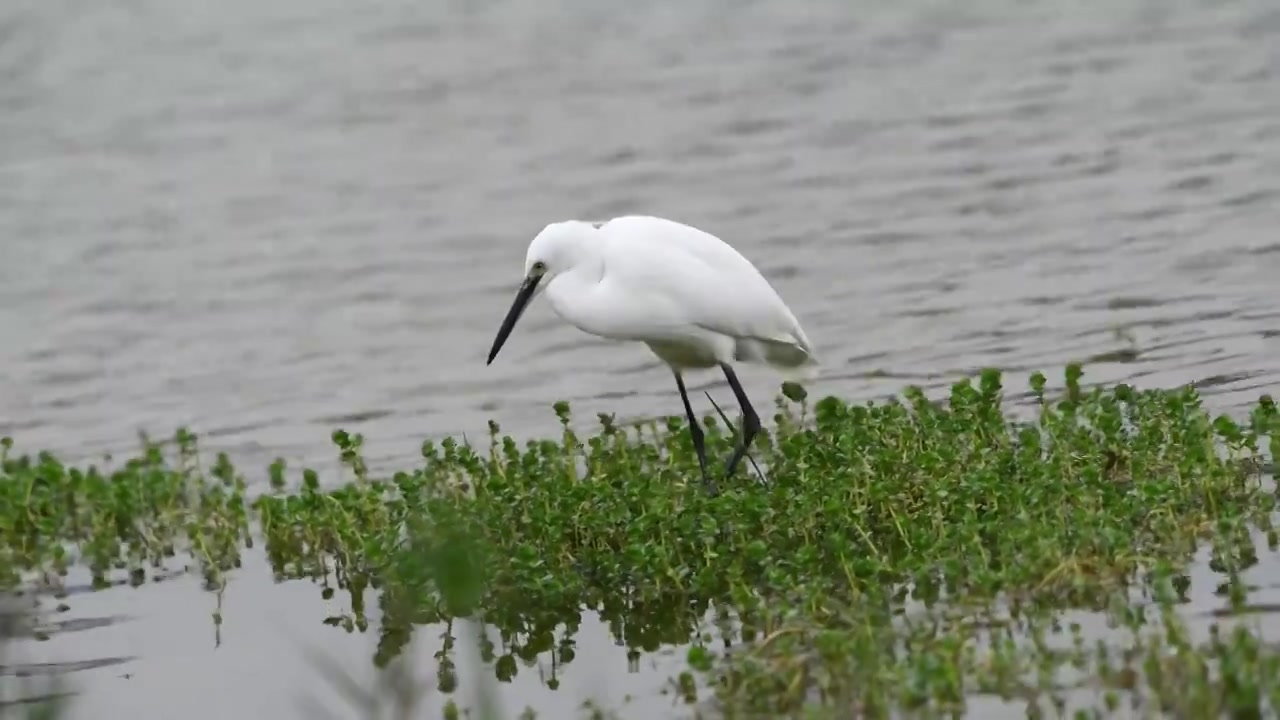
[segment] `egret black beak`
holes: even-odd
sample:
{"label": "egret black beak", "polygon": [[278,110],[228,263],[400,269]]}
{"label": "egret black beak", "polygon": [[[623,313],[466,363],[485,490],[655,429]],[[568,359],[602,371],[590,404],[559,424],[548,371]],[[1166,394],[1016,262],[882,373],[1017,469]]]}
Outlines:
{"label": "egret black beak", "polygon": [[531,300],[541,279],[542,275],[532,275],[527,277],[521,285],[510,309],[503,321],[496,336],[485,365],[491,364],[498,353]]}

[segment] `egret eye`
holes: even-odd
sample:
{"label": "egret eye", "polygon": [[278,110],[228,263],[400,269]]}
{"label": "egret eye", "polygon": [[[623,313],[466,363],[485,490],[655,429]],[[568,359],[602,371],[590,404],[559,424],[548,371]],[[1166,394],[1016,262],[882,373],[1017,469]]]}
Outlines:
{"label": "egret eye", "polygon": [[533,272],[537,274],[541,274],[545,272],[545,264],[541,261],[536,261],[532,267]]}

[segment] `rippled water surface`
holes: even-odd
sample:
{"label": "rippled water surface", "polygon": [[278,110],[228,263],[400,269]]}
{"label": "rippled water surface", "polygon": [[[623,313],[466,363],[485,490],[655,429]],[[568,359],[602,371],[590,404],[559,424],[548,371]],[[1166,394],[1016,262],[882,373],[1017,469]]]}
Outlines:
{"label": "rippled water surface", "polygon": [[[680,412],[671,378],[641,346],[606,345],[556,321],[544,302],[531,309],[493,367],[483,358],[520,275],[526,242],[549,220],[645,212],[677,218],[720,234],[762,267],[817,343],[825,367],[814,392],[877,398],[911,382],[939,388],[986,364],[1058,377],[1066,360],[1092,360],[1086,378],[1160,385],[1197,381],[1218,408],[1238,411],[1280,379],[1280,6],[1268,0],[1135,2],[711,2],[703,3],[370,1],[18,0],[0,8],[0,435],[75,458],[135,448],[138,429],[163,435],[184,424],[252,469],[277,455],[331,467],[328,433],[337,425],[364,433],[374,462],[406,464],[425,436],[482,432],[489,417],[524,435],[552,427],[551,401],[569,398],[582,418],[607,409],[626,417]],[[230,592],[236,619],[214,653],[202,594],[177,582],[164,591],[112,591],[84,603],[87,613],[133,619],[56,638],[38,652],[139,658],[85,673],[98,717],[159,706],[135,717],[222,717],[267,703],[286,714],[308,690],[307,668],[289,666],[293,634],[360,662],[363,638],[315,635],[310,586],[265,590],[247,579]],[[516,696],[567,712],[592,689],[621,694],[662,684],[662,671],[628,675],[625,658],[599,630],[596,672],[586,666],[551,699],[526,672]],[[775,379],[745,372],[749,392],[766,399]],[[245,693],[218,692],[210,676],[244,684]]]}

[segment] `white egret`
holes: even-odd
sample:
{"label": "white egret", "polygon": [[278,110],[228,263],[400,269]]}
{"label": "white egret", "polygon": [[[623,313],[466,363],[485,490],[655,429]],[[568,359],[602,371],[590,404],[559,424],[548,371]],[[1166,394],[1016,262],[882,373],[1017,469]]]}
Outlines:
{"label": "white egret", "polygon": [[742,436],[726,463],[725,477],[730,477],[760,428],[760,421],[732,367],[734,361],[762,363],[782,371],[794,371],[816,363],[813,348],[795,316],[760,272],[734,248],[712,234],[675,221],[651,216],[624,216],[600,223],[573,220],[551,223],[535,236],[527,249],[523,282],[497,333],[486,364],[493,361],[531,300],[544,289],[555,314],[582,331],[601,337],[643,343],[672,370],[690,426],[690,432],[707,491],[716,492],[707,472],[703,432],[691,408],[682,373],[720,366],[743,412]]}

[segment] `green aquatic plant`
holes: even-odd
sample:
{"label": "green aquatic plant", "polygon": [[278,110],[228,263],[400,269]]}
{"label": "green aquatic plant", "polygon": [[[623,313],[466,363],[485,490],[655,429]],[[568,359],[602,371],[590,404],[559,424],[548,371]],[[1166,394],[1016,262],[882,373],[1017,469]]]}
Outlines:
{"label": "green aquatic plant", "polygon": [[69,467],[50,454],[13,456],[11,438],[0,440],[0,588],[15,588],[26,576],[37,572],[40,583],[61,594],[61,584],[71,566],[79,564],[90,570],[94,587],[108,587],[111,574],[122,570],[131,584],[142,584],[149,573],[163,570],[170,559],[183,552],[195,560],[210,590],[223,586],[226,573],[240,565],[240,548],[251,546],[245,481],[222,453],[207,473],[199,467],[195,435],[180,429],[173,438],[174,458],[166,458],[163,445],[143,438],[143,452],[114,469]]}
{"label": "green aquatic plant", "polygon": [[[402,653],[417,626],[443,627],[435,689],[450,694],[459,682],[453,652],[459,642],[475,642],[498,682],[509,682],[533,661],[550,660],[552,689],[576,658],[575,632],[590,615],[606,623],[632,660],[661,648],[682,647],[689,669],[672,679],[671,692],[695,712],[735,716],[955,715],[982,698],[1025,704],[1028,712],[1109,712],[1120,704],[1179,713],[1263,711],[1273,706],[1280,659],[1255,633],[1235,628],[1193,643],[1179,617],[1198,552],[1223,579],[1219,592],[1235,611],[1248,608],[1247,572],[1260,562],[1258,544],[1276,545],[1274,485],[1263,476],[1280,445],[1280,414],[1265,396],[1245,419],[1211,414],[1194,388],[1084,387],[1081,368],[1072,364],[1053,398],[1044,375],[1031,376],[1028,408],[1011,409],[998,371],[956,383],[945,398],[930,399],[916,387],[887,402],[850,403],[830,396],[811,404],[803,387],[784,385],[770,426],[752,445],[765,481],[741,471],[714,496],[701,492],[698,459],[680,416],[623,427],[606,414],[590,434],[574,423],[567,403],[556,403],[559,437],[518,443],[492,422],[487,448],[449,440],[424,442],[420,467],[374,478],[362,458],[363,437],[338,430],[332,437],[351,481],[326,488],[308,468],[294,482],[282,460],[268,468],[270,490],[249,502],[244,481],[222,456],[207,473],[199,469],[192,435],[179,432],[171,461],[157,444],[113,472],[66,468],[51,456],[11,457],[6,446],[0,488],[0,579],[15,587],[23,574],[58,577],[73,561],[88,565],[100,584],[116,569],[139,581],[176,554],[190,554],[213,590],[223,587],[244,548],[259,542],[279,580],[309,579],[326,599],[343,592],[350,610],[323,620],[350,633],[370,630],[369,602],[378,604],[376,664],[386,666]],[[735,431],[710,416],[703,422],[708,453],[727,453]],[[1088,641],[1074,616],[1116,626]],[[465,617],[491,632],[456,637],[453,624]]]}

